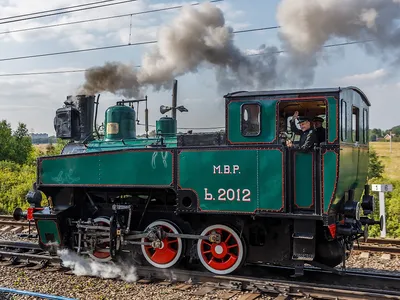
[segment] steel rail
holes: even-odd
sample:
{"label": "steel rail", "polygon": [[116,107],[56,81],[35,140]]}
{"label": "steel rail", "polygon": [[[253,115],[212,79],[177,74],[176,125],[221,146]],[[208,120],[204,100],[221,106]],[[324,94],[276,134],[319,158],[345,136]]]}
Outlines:
{"label": "steel rail", "polygon": [[0,219],[13,219],[13,216],[11,215],[0,215]]}
{"label": "steel rail", "polygon": [[61,259],[57,256],[44,255],[27,253],[28,252],[14,252],[4,251],[0,251],[0,257],[7,258],[12,258],[14,257],[20,259],[38,260],[41,261],[50,261],[56,263],[62,262],[61,261]]}
{"label": "steel rail", "polygon": [[361,242],[359,243],[368,244],[385,244],[400,245],[400,239],[382,238],[368,238],[366,242]]}
{"label": "steel rail", "polygon": [[383,253],[396,254],[400,254],[400,247],[385,247],[374,245],[370,245],[366,244],[368,245],[361,245],[352,249],[355,251],[366,251]]}
{"label": "steel rail", "polygon": [[23,242],[14,241],[0,240],[0,248],[11,248],[20,249],[37,250],[41,250],[40,246],[37,243]]}
{"label": "steel rail", "polygon": [[[18,226],[25,226],[25,227],[29,226],[29,223],[30,222],[25,221],[27,222],[15,221],[5,221],[0,219],[0,225],[8,225],[17,227]],[[34,223],[33,223],[30,224],[34,229],[35,227]]]}
{"label": "steel rail", "polygon": [[[214,283],[218,286],[223,285],[235,289],[257,290],[262,292],[279,294],[283,293],[295,296],[308,295],[312,297],[321,296],[327,296],[330,298],[340,299],[344,298],[349,299],[400,299],[400,277],[385,275],[371,274],[370,281],[370,285],[360,286],[353,286],[354,279],[359,276],[364,280],[369,277],[367,273],[357,272],[351,272],[342,276],[334,276],[334,274],[329,274],[330,278],[325,272],[325,281],[317,282],[310,274],[296,278],[282,278],[271,279],[272,275],[257,277],[253,276],[233,275],[218,275],[207,272],[180,270],[180,269],[165,270],[161,271],[153,267],[141,267],[137,267],[137,274],[149,279],[153,279],[191,282],[195,283],[208,282]],[[375,283],[379,282],[391,287],[392,289],[377,287]],[[314,275],[318,273],[317,277],[320,277],[322,273],[316,272]]]}

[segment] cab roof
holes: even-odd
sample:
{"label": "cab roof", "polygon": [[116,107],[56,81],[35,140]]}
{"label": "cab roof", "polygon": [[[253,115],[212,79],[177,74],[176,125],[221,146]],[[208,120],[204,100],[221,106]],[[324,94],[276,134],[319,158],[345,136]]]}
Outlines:
{"label": "cab roof", "polygon": [[366,95],[358,88],[353,86],[348,87],[340,88],[341,87],[335,88],[319,88],[303,89],[281,90],[259,91],[250,91],[252,92],[244,91],[239,91],[226,94],[223,98],[243,98],[247,97],[268,96],[290,96],[288,95],[297,96],[320,96],[328,94],[337,94],[344,90],[348,90],[349,89],[353,90],[359,94],[367,105],[372,106],[368,99]]}

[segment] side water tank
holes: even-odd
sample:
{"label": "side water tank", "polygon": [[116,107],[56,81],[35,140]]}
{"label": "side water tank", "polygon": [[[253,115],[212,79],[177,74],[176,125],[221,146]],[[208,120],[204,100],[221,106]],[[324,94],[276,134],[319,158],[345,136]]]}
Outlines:
{"label": "side water tank", "polygon": [[105,140],[108,141],[112,140],[131,139],[136,139],[136,126],[135,122],[136,118],[136,114],[134,109],[128,106],[121,105],[117,105],[108,108],[105,113]]}
{"label": "side water tank", "polygon": [[156,131],[157,135],[166,136],[172,136],[176,135],[177,131],[177,124],[175,119],[171,117],[163,117],[156,121]]}

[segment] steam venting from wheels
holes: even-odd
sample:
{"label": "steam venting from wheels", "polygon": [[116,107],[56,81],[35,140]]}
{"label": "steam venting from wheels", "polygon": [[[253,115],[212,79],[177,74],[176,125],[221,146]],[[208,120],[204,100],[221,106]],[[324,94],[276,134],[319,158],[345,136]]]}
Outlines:
{"label": "steam venting from wheels", "polygon": [[135,282],[138,278],[136,272],[136,268],[132,265],[128,263],[124,262],[118,263],[111,262],[107,263],[103,263],[95,261],[89,258],[85,258],[75,253],[66,249],[62,249],[57,253],[61,259],[64,267],[70,268],[73,273],[78,276],[92,276],[109,279],[110,278],[121,279],[128,282]]}
{"label": "steam venting from wheels", "polygon": [[321,55],[329,40],[333,43],[355,43],[368,53],[388,60],[394,68],[400,61],[400,30],[398,26],[400,19],[400,0],[343,0],[339,2],[334,0],[281,0],[277,7],[278,34],[281,42],[280,47],[262,45],[257,49],[252,49],[253,56],[242,52],[234,43],[234,33],[232,28],[227,26],[222,11],[212,3],[202,3],[196,7],[184,6],[178,16],[169,24],[159,29],[157,45],[143,56],[140,68],[118,62],[108,62],[103,66],[90,68],[85,74],[86,81],[79,93],[90,94],[106,91],[128,97],[139,97],[149,86],[155,90],[170,89],[174,78],[185,74],[198,72],[199,68],[207,67],[214,70],[219,90],[225,92],[239,89],[262,88],[271,88],[288,84],[292,86],[306,86],[312,84],[314,77],[314,70],[321,58],[325,59],[327,54]]}

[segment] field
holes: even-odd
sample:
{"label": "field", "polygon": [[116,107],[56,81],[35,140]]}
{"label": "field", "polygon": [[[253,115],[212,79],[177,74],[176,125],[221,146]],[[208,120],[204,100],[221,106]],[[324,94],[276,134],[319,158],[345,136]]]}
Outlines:
{"label": "field", "polygon": [[377,154],[385,166],[385,170],[384,177],[391,179],[400,180],[400,142],[392,143],[392,152],[390,152],[390,142],[371,142],[370,147],[375,150]]}
{"label": "field", "polygon": [[35,144],[34,147],[44,152],[46,151],[46,147],[50,144]]}

